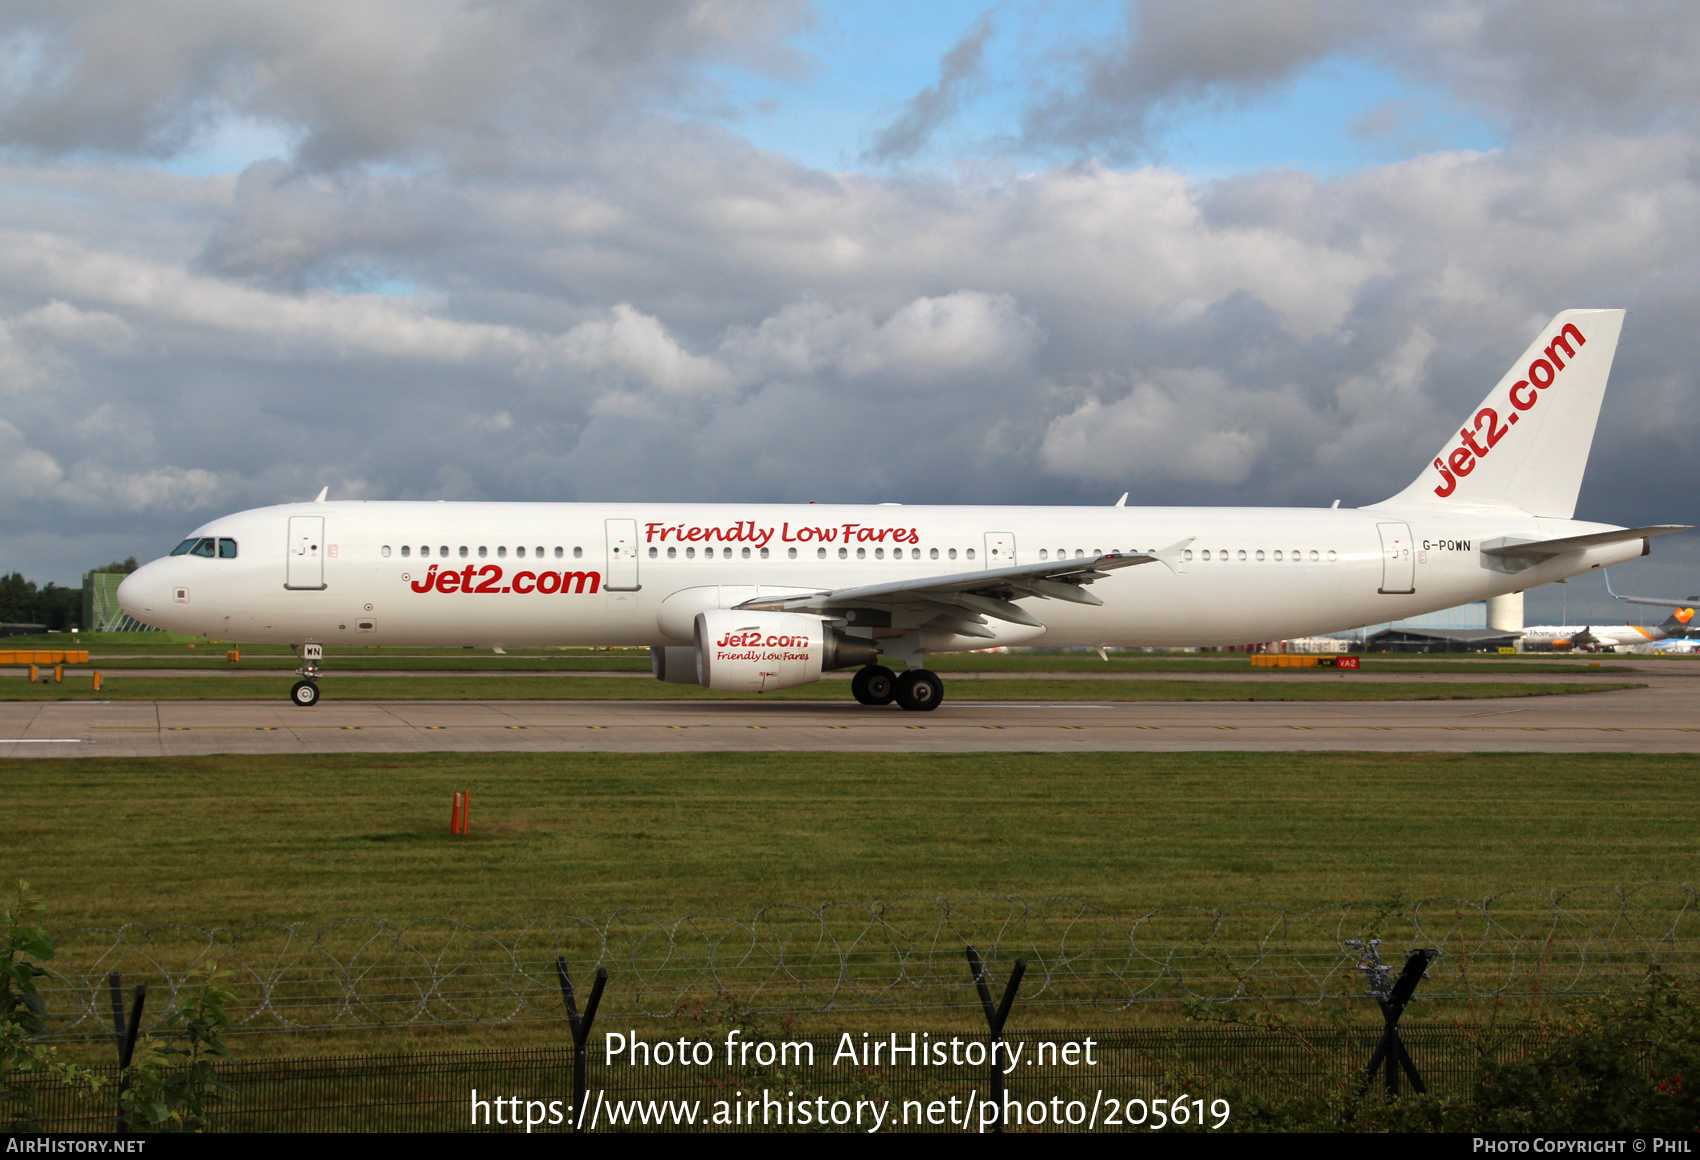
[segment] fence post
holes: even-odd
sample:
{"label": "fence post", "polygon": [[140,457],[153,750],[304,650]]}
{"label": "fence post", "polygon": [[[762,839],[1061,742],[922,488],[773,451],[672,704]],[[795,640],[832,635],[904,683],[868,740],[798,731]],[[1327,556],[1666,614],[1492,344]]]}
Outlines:
{"label": "fence post", "polygon": [[994,1008],[982,960],[974,947],[970,944],[966,949],[966,953],[990,1031],[990,1067],[991,1095],[996,1107],[996,1117],[993,1129],[994,1134],[1002,1134],[1004,1125],[1004,1071],[1000,1057],[1006,1055],[1002,1031],[1016,997],[1026,966],[1025,958],[1017,959],[1000,1003]]}
{"label": "fence post", "polygon": [[126,1022],[123,1006],[120,974],[115,972],[109,975],[109,982],[120,1066],[121,1070],[117,1092],[120,1102],[116,1120],[115,1132],[119,1137],[129,1136],[129,1126],[122,1110],[121,1097],[129,1088],[129,1072],[147,994],[146,984],[140,984],[135,987],[132,1009]]}
{"label": "fence post", "polygon": [[587,1097],[587,1043],[608,977],[606,968],[598,968],[590,997],[582,1017],[577,1008],[573,989],[564,957],[557,956],[556,964],[564,1002],[574,1043],[574,1099],[572,1107],[574,1118],[573,1134],[582,1134],[584,1108]]}
{"label": "fence post", "polygon": [[1346,1112],[1345,1120],[1349,1122],[1355,1113],[1355,1104],[1367,1091],[1378,1071],[1383,1071],[1388,1097],[1396,1097],[1400,1091],[1399,1072],[1404,1071],[1417,1095],[1426,1094],[1426,1086],[1404,1046],[1397,1025],[1429,965],[1439,954],[1437,950],[1419,949],[1410,951],[1400,975],[1389,984],[1387,969],[1381,965],[1375,942],[1366,947],[1356,944],[1372,963],[1364,968],[1369,975],[1371,995],[1376,999],[1384,1018],[1384,1030],[1378,1045],[1369,1062],[1354,1098],[1354,1107]]}

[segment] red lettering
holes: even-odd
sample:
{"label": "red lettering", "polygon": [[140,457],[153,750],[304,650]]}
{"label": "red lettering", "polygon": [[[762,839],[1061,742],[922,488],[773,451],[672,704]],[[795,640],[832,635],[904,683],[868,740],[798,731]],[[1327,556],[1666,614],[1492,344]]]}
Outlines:
{"label": "red lettering", "polygon": [[1575,335],[1576,345],[1585,345],[1586,339],[1573,323],[1568,323],[1545,349],[1546,358],[1552,362],[1560,369],[1564,369],[1565,363],[1555,352],[1561,347],[1567,357],[1575,358],[1575,351],[1565,336],[1569,334]]}
{"label": "red lettering", "polygon": [[1475,442],[1473,433],[1469,428],[1461,429],[1460,434],[1465,444],[1471,452],[1478,456],[1485,456],[1487,453],[1487,449],[1481,447]]}
{"label": "red lettering", "polygon": [[478,570],[478,574],[485,579],[472,591],[479,593],[493,593],[498,591],[497,587],[502,575],[502,569],[496,565],[486,565]]}
{"label": "red lettering", "polygon": [[451,570],[442,572],[438,575],[436,585],[437,591],[445,594],[460,591],[462,578],[460,572]]}
{"label": "red lettering", "polygon": [[[1551,385],[1556,377],[1556,373],[1551,363],[1543,359],[1538,359],[1529,365],[1528,378],[1538,388],[1544,388]],[[1542,374],[1544,370],[1544,379]]]}
{"label": "red lettering", "polygon": [[[1524,380],[1514,384],[1510,391],[1510,399],[1514,407],[1522,411],[1526,411],[1535,405],[1539,398],[1534,389],[1528,381]],[[1527,390],[1526,398],[1519,395],[1519,390]]]}
{"label": "red lettering", "polygon": [[422,580],[414,581],[410,585],[413,591],[420,593],[428,592],[434,587],[436,580],[437,564],[428,567],[428,572]]}
{"label": "red lettering", "polygon": [[512,582],[512,590],[516,593],[530,593],[535,587],[536,577],[534,573],[527,571],[522,571],[514,575]]}
{"label": "red lettering", "polygon": [[536,591],[543,594],[552,594],[560,590],[561,576],[556,572],[550,571],[539,574],[536,584]]}
{"label": "red lettering", "polygon": [[1443,498],[1449,496],[1455,491],[1457,484],[1456,480],[1440,458],[1435,458],[1434,465],[1441,474],[1445,482],[1443,486],[1434,489],[1436,495]]}
{"label": "red lettering", "polygon": [[1475,465],[1475,461],[1467,449],[1460,447],[1454,449],[1448,458],[1448,462],[1457,476],[1464,477],[1471,473]]}
{"label": "red lettering", "polygon": [[576,583],[575,594],[583,594],[586,590],[586,585],[589,585],[588,591],[592,594],[599,592],[601,576],[599,572],[570,572],[561,574],[561,581],[560,592],[565,595],[571,586]]}
{"label": "red lettering", "polygon": [[[1474,430],[1480,431],[1485,418],[1488,426],[1487,436],[1489,449],[1493,448],[1509,430],[1509,426],[1500,424],[1497,413],[1494,409],[1485,407],[1475,415]],[[1485,454],[1471,442],[1471,447],[1480,455]]]}

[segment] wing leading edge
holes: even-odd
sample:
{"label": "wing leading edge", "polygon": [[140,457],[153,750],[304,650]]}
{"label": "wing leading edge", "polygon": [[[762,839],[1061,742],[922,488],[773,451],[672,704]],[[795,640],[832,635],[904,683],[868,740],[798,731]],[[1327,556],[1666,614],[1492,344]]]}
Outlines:
{"label": "wing leading edge", "polygon": [[1178,573],[1183,571],[1182,552],[1193,541],[1192,537],[1162,549],[1139,552],[1107,553],[1086,557],[919,578],[798,595],[762,597],[736,605],[740,610],[809,613],[832,617],[852,609],[906,610],[912,614],[931,614],[925,625],[972,637],[994,639],[997,634],[986,627],[986,618],[1040,628],[1044,622],[1014,602],[1030,598],[1059,600],[1101,607],[1102,601],[1086,587],[1117,569],[1158,562]]}

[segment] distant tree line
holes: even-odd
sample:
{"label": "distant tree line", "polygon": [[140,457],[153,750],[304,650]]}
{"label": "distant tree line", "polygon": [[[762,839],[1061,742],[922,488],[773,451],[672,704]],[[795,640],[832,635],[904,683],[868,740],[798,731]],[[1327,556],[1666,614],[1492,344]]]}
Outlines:
{"label": "distant tree line", "polygon": [[[81,586],[63,587],[51,582],[39,587],[20,573],[15,572],[8,576],[0,576],[0,623],[41,624],[52,630],[64,631],[73,628],[87,628],[81,624],[83,609],[83,590]],[[116,561],[91,570],[95,572],[127,574],[136,570],[138,562],[134,556],[120,562]]]}

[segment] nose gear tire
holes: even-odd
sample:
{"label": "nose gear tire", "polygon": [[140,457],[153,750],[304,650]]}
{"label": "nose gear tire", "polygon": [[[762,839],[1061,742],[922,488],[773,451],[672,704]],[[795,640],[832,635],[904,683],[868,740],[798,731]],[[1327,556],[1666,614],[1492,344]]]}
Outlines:
{"label": "nose gear tire", "polygon": [[294,704],[304,707],[311,707],[318,702],[320,694],[314,682],[304,680],[296,683],[291,689],[290,698]]}

